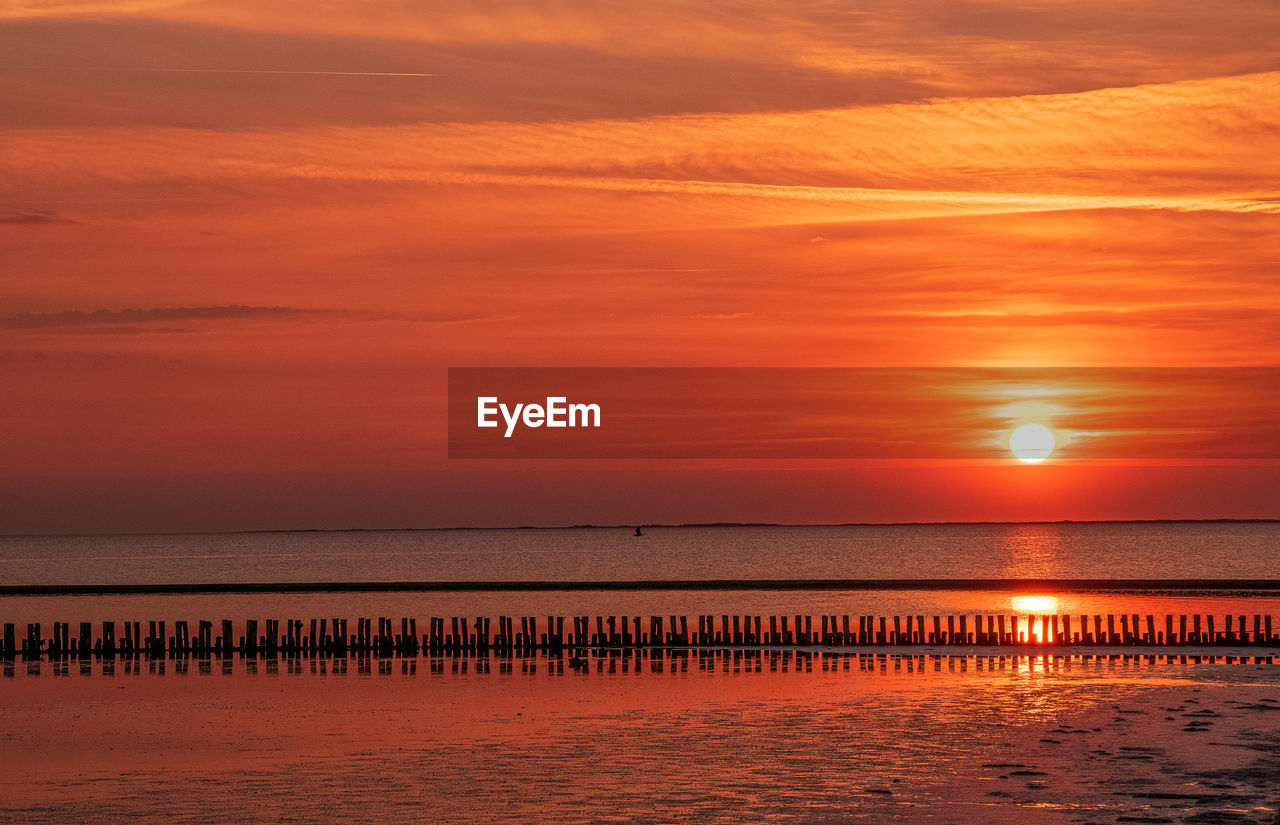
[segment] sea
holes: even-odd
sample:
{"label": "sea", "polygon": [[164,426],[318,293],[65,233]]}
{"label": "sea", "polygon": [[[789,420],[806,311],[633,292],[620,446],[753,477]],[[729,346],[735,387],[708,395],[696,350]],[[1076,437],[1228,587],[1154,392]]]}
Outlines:
{"label": "sea", "polygon": [[[0,536],[0,581],[9,584],[117,584],[263,582],[425,581],[599,581],[733,579],[1057,578],[1280,579],[1280,522],[1139,522],[937,525],[646,527],[641,537],[631,528],[281,532],[160,535]],[[8,597],[0,600],[0,617],[19,622],[337,617],[652,615],[756,614],[763,615],[938,615],[1019,610],[1009,592],[933,591],[705,591],[461,593],[345,593]],[[1045,593],[1057,613],[1280,613],[1276,594],[1242,591],[1174,592]]]}
{"label": "sea", "polygon": [[[10,660],[0,667],[0,823],[738,823],[910,823],[1274,822],[1280,800],[1280,672],[1265,649],[1234,656],[933,651],[912,652],[748,651],[603,655],[578,668],[555,656]],[[0,538],[0,582],[8,584],[809,578],[1280,578],[1280,525],[1263,522],[806,527],[737,526],[621,528],[316,532]],[[308,618],[470,616],[527,615],[1019,613],[1021,593],[937,590],[884,592],[654,591],[450,593],[341,593],[0,597],[0,621],[11,622]],[[1061,613],[1164,612],[1280,616],[1280,600],[1267,593],[1174,591],[1041,593]]]}

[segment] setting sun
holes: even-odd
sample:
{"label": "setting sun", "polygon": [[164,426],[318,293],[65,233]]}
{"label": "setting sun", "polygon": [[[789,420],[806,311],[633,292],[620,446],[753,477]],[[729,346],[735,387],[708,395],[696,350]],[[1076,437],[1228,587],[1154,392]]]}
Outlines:
{"label": "setting sun", "polygon": [[1021,425],[1012,432],[1009,441],[1009,448],[1015,457],[1026,463],[1038,463],[1049,457],[1055,446],[1055,436],[1049,428],[1041,424],[1032,422]]}

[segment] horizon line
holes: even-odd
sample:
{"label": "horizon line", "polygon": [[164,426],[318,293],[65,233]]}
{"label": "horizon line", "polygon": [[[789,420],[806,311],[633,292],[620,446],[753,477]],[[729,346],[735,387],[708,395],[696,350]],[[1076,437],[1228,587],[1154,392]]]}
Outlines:
{"label": "horizon line", "polygon": [[1072,525],[1113,524],[1263,524],[1280,523],[1280,518],[1268,517],[1224,518],[1167,518],[1019,520],[971,520],[811,523],[765,522],[700,522],[666,523],[638,522],[611,524],[597,524],[486,526],[300,528],[274,528],[223,530],[157,531],[98,531],[67,533],[0,533],[0,539],[26,538],[232,535],[243,535],[277,533],[338,533],[480,531],[577,530],[672,529],[754,527],[904,527],[957,526]]}

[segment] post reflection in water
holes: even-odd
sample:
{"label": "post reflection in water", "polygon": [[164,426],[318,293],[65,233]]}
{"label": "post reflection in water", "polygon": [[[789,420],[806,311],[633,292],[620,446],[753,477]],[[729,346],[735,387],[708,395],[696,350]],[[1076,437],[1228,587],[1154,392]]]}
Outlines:
{"label": "post reflection in water", "polygon": [[[1231,664],[1273,665],[1274,655],[1158,653],[1010,653],[1005,655],[721,649],[691,650],[620,650],[571,657],[542,653],[525,656],[431,656],[422,658],[422,673],[432,676],[545,675],[579,677],[660,674],[836,673],[857,671],[869,674],[906,673],[1007,673],[1025,676],[1042,676],[1079,668],[1154,667]],[[243,678],[381,676],[418,676],[419,659],[367,656],[334,659],[297,657],[282,659],[260,659],[249,656],[228,656],[215,662],[207,658],[92,660],[79,661],[34,659],[19,663],[4,661],[0,673],[3,678],[86,678],[125,679],[145,677],[238,677]]]}

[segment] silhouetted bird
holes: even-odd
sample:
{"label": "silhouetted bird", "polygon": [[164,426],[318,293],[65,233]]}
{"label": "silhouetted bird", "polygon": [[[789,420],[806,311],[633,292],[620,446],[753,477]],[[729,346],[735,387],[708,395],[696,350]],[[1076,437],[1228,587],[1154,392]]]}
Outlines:
{"label": "silhouetted bird", "polygon": [[640,536],[644,535],[640,527],[636,527],[634,535],[636,536]]}

